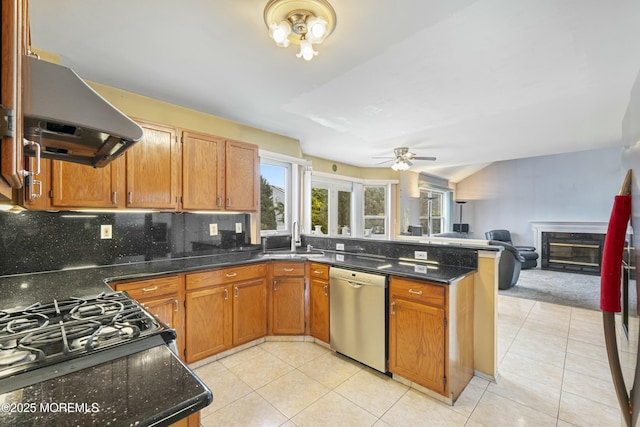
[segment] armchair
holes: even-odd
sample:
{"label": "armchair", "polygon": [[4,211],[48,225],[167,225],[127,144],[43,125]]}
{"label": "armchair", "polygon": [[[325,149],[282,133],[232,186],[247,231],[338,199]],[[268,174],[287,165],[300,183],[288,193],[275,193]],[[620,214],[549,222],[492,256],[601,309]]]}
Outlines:
{"label": "armchair", "polygon": [[510,232],[507,230],[499,229],[497,230],[491,230],[485,233],[485,238],[488,240],[501,241],[513,246],[514,246],[520,255],[524,260],[521,267],[522,269],[533,268],[537,267],[537,260],[539,256],[534,246],[519,246],[513,245]]}
{"label": "armchair", "polygon": [[502,241],[494,240],[490,240],[488,244],[496,246],[502,246],[504,249],[501,254],[498,268],[498,281],[499,289],[502,290],[508,289],[515,286],[519,278],[522,264],[524,260],[515,247]]}

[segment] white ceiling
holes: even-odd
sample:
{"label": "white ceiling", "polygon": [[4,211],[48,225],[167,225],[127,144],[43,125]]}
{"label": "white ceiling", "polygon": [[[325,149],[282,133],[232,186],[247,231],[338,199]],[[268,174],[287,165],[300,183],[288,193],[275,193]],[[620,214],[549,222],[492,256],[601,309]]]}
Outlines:
{"label": "white ceiling", "polygon": [[63,64],[72,68],[83,78],[166,101],[298,139],[305,154],[360,166],[374,166],[381,161],[373,156],[391,155],[393,147],[408,146],[419,156],[437,156],[436,162],[417,161],[412,169],[457,180],[493,161],[616,146],[621,144],[621,124],[633,84],[640,69],[640,1],[629,0],[330,0],[338,16],[335,32],[317,48],[320,54],[309,63],[295,57],[296,47],[278,48],[268,36],[262,17],[265,0],[30,0],[32,46],[59,54]]}

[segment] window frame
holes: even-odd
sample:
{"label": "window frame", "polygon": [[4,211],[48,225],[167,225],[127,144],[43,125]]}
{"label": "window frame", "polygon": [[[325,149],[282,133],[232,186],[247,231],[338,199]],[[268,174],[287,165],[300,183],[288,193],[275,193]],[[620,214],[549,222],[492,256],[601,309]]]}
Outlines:
{"label": "window frame", "polygon": [[293,230],[293,224],[299,225],[296,231],[300,232],[299,224],[302,201],[301,189],[302,185],[302,170],[307,164],[306,160],[278,153],[268,151],[259,149],[260,165],[264,164],[285,167],[287,175],[285,178],[286,183],[285,196],[285,210],[284,229],[280,230],[262,230],[261,225],[261,215],[256,215],[260,232],[260,236],[287,235],[291,235]]}
{"label": "window frame", "polygon": [[[364,225],[365,221],[364,208],[364,187],[385,187],[385,234],[372,235],[371,238],[388,240],[393,233],[391,229],[394,219],[392,205],[393,184],[398,184],[398,181],[390,180],[368,180],[313,171],[310,175],[308,190],[304,192],[309,201],[305,206],[305,213],[309,219],[309,225],[306,231],[312,234],[311,213],[311,188],[325,188],[329,189],[328,237],[339,237],[343,234],[337,234],[337,225],[335,224],[337,212],[330,212],[337,201],[337,191],[345,191],[351,186],[351,214],[350,237],[364,238]],[[379,215],[374,218],[383,218]]]}

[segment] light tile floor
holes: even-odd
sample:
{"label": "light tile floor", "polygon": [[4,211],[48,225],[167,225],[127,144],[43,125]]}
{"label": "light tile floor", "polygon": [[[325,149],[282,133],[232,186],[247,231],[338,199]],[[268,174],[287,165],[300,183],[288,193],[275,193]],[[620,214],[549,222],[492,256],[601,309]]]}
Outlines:
{"label": "light tile floor", "polygon": [[[469,427],[492,426],[622,426],[621,417],[609,371],[600,312],[510,297],[500,295],[499,299],[498,354],[500,378],[496,384],[475,376],[453,407],[449,406],[332,352],[326,348],[311,342],[266,342],[200,367],[194,370],[213,391],[214,402],[201,412],[202,426],[465,426]],[[629,387],[635,365],[638,331],[638,318],[631,318],[630,342],[618,337],[625,378]]]}

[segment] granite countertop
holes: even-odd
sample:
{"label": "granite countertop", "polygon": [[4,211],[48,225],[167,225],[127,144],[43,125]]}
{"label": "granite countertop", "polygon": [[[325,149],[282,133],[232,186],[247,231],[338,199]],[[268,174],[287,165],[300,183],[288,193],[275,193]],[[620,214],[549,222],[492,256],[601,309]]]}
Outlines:
{"label": "granite countertop", "polygon": [[105,283],[121,280],[129,280],[168,274],[173,274],[262,262],[270,260],[303,261],[309,260],[347,268],[354,268],[365,271],[406,277],[444,284],[449,284],[476,271],[476,269],[457,266],[431,264],[410,259],[405,260],[360,254],[324,251],[322,255],[315,253],[307,257],[303,251],[294,257],[282,258],[280,253],[264,254],[258,251],[243,251],[205,256],[181,258],[65,270],[28,274],[13,275],[0,277],[0,294],[4,296],[1,304],[5,307],[25,307],[37,302],[74,297],[92,297],[110,289]]}
{"label": "granite countertop", "polygon": [[166,425],[183,418],[209,404],[212,400],[211,393],[171,351],[168,347],[162,345],[73,373],[0,395],[0,426],[135,426]]}

